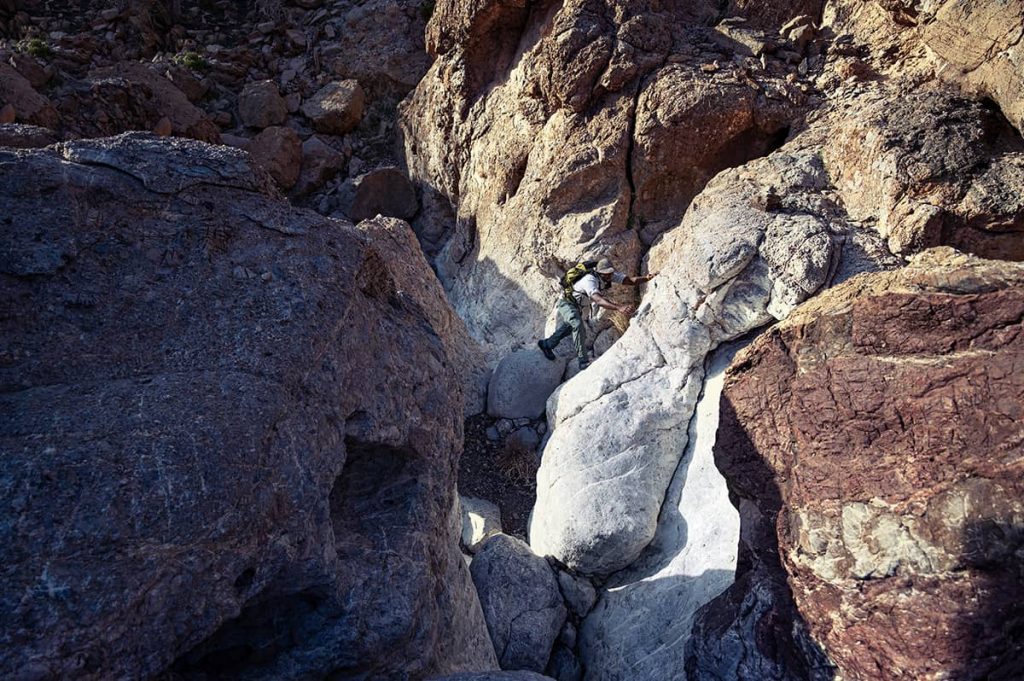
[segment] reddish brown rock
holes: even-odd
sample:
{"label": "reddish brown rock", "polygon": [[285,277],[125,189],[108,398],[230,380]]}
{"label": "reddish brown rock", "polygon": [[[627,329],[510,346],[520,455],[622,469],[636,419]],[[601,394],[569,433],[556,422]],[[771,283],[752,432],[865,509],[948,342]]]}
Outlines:
{"label": "reddish brown rock", "polygon": [[1024,624],[1024,526],[1024,426],[1024,266],[970,258],[945,248],[919,254],[901,271],[858,276],[803,305],[737,357],[727,378],[716,460],[736,497],[754,503],[776,523],[778,544],[799,611],[845,679],[1019,678],[1024,671],[1020,632]]}
{"label": "reddish brown rock", "polygon": [[463,424],[457,320],[404,223],[367,223],[364,229],[290,207],[243,151],[181,139],[129,133],[118,138],[72,142],[39,151],[0,151],[0,194],[5,210],[0,266],[0,437],[4,502],[0,577],[0,677],[37,679],[208,678],[280,679],[317,677],[419,678],[461,671],[497,669],[495,656],[467,569],[459,553],[455,479]]}
{"label": "reddish brown rock", "polygon": [[59,124],[60,118],[56,110],[47,98],[38,93],[27,79],[10,65],[0,62],[0,108],[10,105],[14,111],[18,122],[50,128],[56,128]]}
{"label": "reddish brown rock", "polygon": [[409,220],[415,215],[418,209],[418,204],[415,191],[408,177],[399,168],[387,167],[376,169],[362,175],[355,180],[351,200],[341,208],[349,218],[355,222],[381,215]]}
{"label": "reddish brown rock", "polygon": [[296,132],[289,127],[277,126],[267,128],[254,138],[248,146],[248,150],[257,164],[266,169],[282,189],[288,189],[294,186],[299,176],[302,160],[302,143]]}

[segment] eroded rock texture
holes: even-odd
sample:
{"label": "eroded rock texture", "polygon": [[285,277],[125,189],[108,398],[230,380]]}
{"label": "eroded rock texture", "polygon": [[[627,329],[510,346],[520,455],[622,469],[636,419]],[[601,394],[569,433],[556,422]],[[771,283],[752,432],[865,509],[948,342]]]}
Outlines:
{"label": "eroded rock texture", "polygon": [[409,171],[428,197],[441,196],[455,208],[453,218],[428,209],[414,223],[429,252],[439,251],[437,268],[453,303],[473,333],[489,349],[492,359],[539,334],[554,294],[553,282],[567,263],[574,263],[584,254],[608,254],[626,271],[636,271],[644,247],[681,218],[690,200],[715,173],[776,148],[806,97],[795,84],[785,80],[786,70],[775,57],[733,61],[736,41],[713,27],[720,11],[715,3],[595,2],[576,0],[565,3],[478,2],[474,3],[439,2],[427,29],[427,48],[436,59],[429,72],[402,106],[401,122]]}
{"label": "eroded rock texture", "polygon": [[0,541],[5,548],[0,591],[0,676],[23,679],[149,678],[170,669],[174,678],[297,679],[328,674],[385,679],[497,668],[479,605],[459,550],[454,478],[463,429],[459,345],[466,341],[404,222],[365,223],[361,228],[288,207],[242,151],[134,134],[110,139],[66,143],[44,151],[0,151],[0,192],[3,208],[0,446],[5,454],[0,486],[5,505]]}
{"label": "eroded rock texture", "polygon": [[845,678],[1019,678],[1022,674],[1022,552],[1024,417],[1024,266],[970,258],[946,248],[923,252],[901,271],[860,276],[815,298],[758,339],[733,363],[723,394],[723,426],[715,456],[740,504],[753,504],[776,528],[778,545],[798,609]]}

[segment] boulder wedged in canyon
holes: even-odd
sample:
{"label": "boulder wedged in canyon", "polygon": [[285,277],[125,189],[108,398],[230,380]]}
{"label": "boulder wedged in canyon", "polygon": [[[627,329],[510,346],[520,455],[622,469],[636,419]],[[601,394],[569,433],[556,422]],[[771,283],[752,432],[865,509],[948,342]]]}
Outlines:
{"label": "boulder wedged in canyon", "polygon": [[511,349],[536,340],[555,297],[557,276],[584,256],[607,255],[625,272],[636,273],[644,247],[681,219],[689,200],[715,173],[776,149],[807,103],[806,93],[785,78],[790,68],[773,54],[734,60],[733,42],[714,27],[720,10],[712,3],[598,3],[576,0],[567,3],[439,2],[427,29],[427,49],[436,59],[424,79],[400,107],[400,123],[409,173],[427,196],[436,191],[453,205],[454,216],[428,210],[418,220],[447,219],[445,227],[417,225],[435,251],[445,230],[448,239],[435,260],[451,302],[494,361]]}
{"label": "boulder wedged in canyon", "polygon": [[470,570],[501,669],[543,672],[547,665],[553,645],[565,621],[567,612],[556,576],[545,558],[534,554],[524,542],[512,536],[498,534],[486,539],[474,557]]}
{"label": "boulder wedged in canyon", "polygon": [[845,678],[1018,678],[1023,672],[1020,630],[1024,626],[1022,552],[1024,417],[1024,265],[978,259],[945,248],[925,251],[900,270],[858,276],[804,304],[737,357],[726,379],[716,460],[740,504],[753,504],[774,530],[797,609]]}
{"label": "boulder wedged in canyon", "polygon": [[176,678],[288,679],[331,673],[369,678],[395,678],[498,668],[479,603],[458,546],[455,474],[463,422],[458,321],[448,308],[407,224],[396,221],[364,223],[360,228],[288,206],[243,151],[131,133],[116,138],[71,142],[37,151],[0,151],[0,186],[5,236],[0,261],[3,301],[0,444],[6,455],[0,481],[8,507],[0,532],[5,549],[0,594],[0,674],[7,678],[149,678],[170,670]]}
{"label": "boulder wedged in canyon", "polygon": [[722,592],[733,581],[736,562],[736,535],[739,530],[739,518],[729,502],[726,486],[714,465],[713,447],[718,420],[717,410],[724,371],[737,347],[729,344],[710,354],[704,390],[690,425],[690,444],[665,496],[656,535],[641,557],[628,568],[611,576],[597,605],[587,616],[580,631],[580,655],[588,671],[587,678],[595,681],[627,678],[670,679],[682,669],[686,642],[696,609]]}

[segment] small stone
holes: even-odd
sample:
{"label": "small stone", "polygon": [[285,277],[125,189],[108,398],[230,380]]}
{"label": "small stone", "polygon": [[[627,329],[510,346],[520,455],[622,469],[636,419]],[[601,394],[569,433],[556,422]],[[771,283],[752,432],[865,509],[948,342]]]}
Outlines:
{"label": "small stone", "polygon": [[316,131],[328,134],[342,135],[355,128],[362,118],[365,106],[365,95],[361,86],[356,80],[347,80],[339,82],[327,84],[301,106],[302,112],[311,122]]}
{"label": "small stone", "polygon": [[462,514],[462,526],[461,543],[470,553],[475,553],[486,539],[502,532],[500,509],[494,504],[486,500],[460,495]]}
{"label": "small stone", "polygon": [[238,109],[242,124],[248,127],[261,128],[282,124],[287,118],[287,109],[285,101],[281,96],[277,86],[273,81],[266,80],[258,82],[247,84],[239,97]]}
{"label": "small stone", "polygon": [[152,132],[161,137],[166,137],[171,135],[173,131],[173,126],[169,118],[164,117],[159,120]]}
{"label": "small stone", "polygon": [[288,189],[295,185],[299,176],[302,158],[302,143],[295,131],[287,127],[275,126],[264,129],[252,142],[249,151],[255,161],[268,172],[282,188]]}
{"label": "small stone", "polygon": [[7,104],[0,108],[0,124],[7,124],[14,123],[16,119],[16,111],[13,105]]}

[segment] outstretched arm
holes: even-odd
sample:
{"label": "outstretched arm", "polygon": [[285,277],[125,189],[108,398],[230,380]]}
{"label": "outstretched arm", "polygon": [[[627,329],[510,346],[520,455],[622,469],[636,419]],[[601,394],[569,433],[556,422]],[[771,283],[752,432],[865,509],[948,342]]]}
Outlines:
{"label": "outstretched arm", "polygon": [[635,277],[626,276],[621,283],[624,285],[635,286],[645,283],[653,279],[658,274],[655,272],[647,275]]}
{"label": "outstretched arm", "polygon": [[590,297],[592,301],[600,307],[611,310],[620,312],[624,314],[629,315],[634,312],[633,306],[622,304],[618,304],[606,298],[599,293],[595,292]]}

